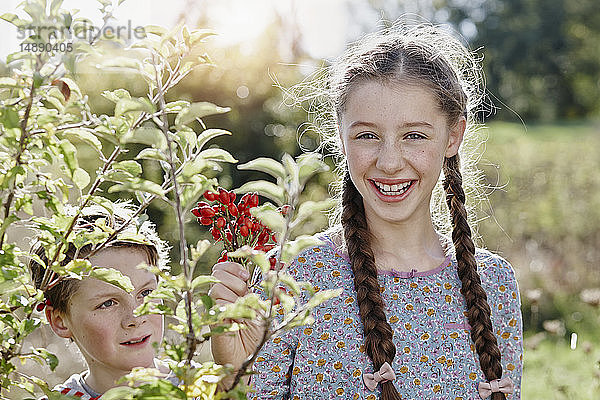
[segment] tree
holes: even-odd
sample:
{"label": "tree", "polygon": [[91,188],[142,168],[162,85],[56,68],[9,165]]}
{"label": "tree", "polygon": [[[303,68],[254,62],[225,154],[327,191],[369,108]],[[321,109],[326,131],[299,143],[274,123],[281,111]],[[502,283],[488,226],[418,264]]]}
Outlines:
{"label": "tree", "polygon": [[[117,38],[99,35],[90,40],[78,37],[66,43],[58,33],[61,29],[90,31],[93,27],[72,12],[61,9],[62,1],[28,0],[21,5],[29,17],[26,21],[9,12],[0,17],[22,29],[29,27],[54,27],[32,31],[18,51],[7,56],[7,76],[0,77],[0,172],[1,213],[0,218],[0,399],[17,387],[33,394],[36,386],[52,399],[67,398],[51,391],[42,379],[20,373],[14,362],[31,358],[54,369],[58,359],[46,349],[23,350],[23,340],[43,323],[35,311],[46,289],[62,279],[98,278],[129,292],[130,280],[114,269],[93,267],[87,259],[115,239],[142,243],[144,239],[125,230],[140,223],[151,202],[163,202],[176,222],[179,252],[177,269],[166,270],[145,266],[160,278],[159,286],[135,312],[173,316],[176,322],[171,328],[181,336],[179,342],[162,342],[163,350],[172,360],[170,367],[181,383],[177,386],[161,379],[154,370],[136,369],[125,378],[129,386],[112,389],[102,397],[107,399],[182,398],[241,398],[248,388],[238,383],[265,341],[281,332],[310,321],[310,310],[336,293],[332,291],[316,292],[310,285],[296,283],[286,272],[286,266],[297,253],[316,242],[303,236],[292,241],[291,231],[308,215],[325,207],[321,203],[296,204],[303,186],[312,175],[328,168],[318,157],[308,156],[296,159],[284,154],[283,162],[261,159],[245,166],[272,174],[279,184],[265,182],[246,186],[287,207],[285,218],[274,212],[275,206],[266,203],[254,216],[279,234],[276,268],[272,268],[263,251],[242,249],[235,256],[248,257],[267,277],[259,283],[267,296],[267,300],[251,294],[228,307],[219,307],[204,293],[214,278],[196,274],[197,262],[210,244],[204,240],[188,246],[185,228],[186,217],[202,193],[214,191],[218,180],[205,174],[219,168],[219,164],[237,162],[229,152],[218,147],[207,148],[207,143],[219,136],[232,134],[224,129],[207,129],[201,119],[230,110],[206,101],[167,100],[167,93],[196,67],[211,62],[200,50],[212,31],[190,30],[181,25],[169,30],[155,26],[145,27],[143,39],[126,45]],[[263,340],[225,392],[216,393],[217,383],[233,371],[208,361],[199,366],[191,365],[198,346],[214,335],[233,329],[227,320],[257,317],[261,315],[265,325]],[[122,88],[101,93],[112,105],[107,114],[97,115],[91,111],[88,98],[77,83],[77,65],[87,58],[118,48],[121,58],[105,57],[104,67],[135,75],[148,89],[139,97]],[[95,203],[112,213],[114,205],[107,193],[129,193],[138,204],[133,217],[114,229],[99,222],[92,233],[73,230],[78,216],[87,205]],[[19,248],[10,230],[19,225],[35,230],[42,242],[48,263],[28,251]],[[82,142],[91,147],[101,163],[94,175],[80,165],[76,150]],[[26,263],[30,258],[47,268],[40,289],[35,288]],[[62,263],[68,244],[93,246],[90,255]],[[152,181],[143,174],[149,164],[161,172]],[[99,0],[106,22],[109,18],[111,0]],[[300,304],[301,291],[309,292],[309,303]],[[208,325],[217,327],[207,334],[201,330]],[[75,207],[75,214],[66,211],[67,203]],[[274,320],[281,310],[284,321]],[[164,299],[165,305],[150,300]]]}

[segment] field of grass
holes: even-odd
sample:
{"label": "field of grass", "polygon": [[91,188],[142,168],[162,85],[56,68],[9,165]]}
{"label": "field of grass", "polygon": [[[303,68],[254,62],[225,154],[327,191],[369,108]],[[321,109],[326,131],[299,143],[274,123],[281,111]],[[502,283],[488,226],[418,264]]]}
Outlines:
{"label": "field of grass", "polygon": [[[489,194],[490,209],[478,229],[488,248],[501,254],[511,262],[515,269],[520,287],[524,324],[526,332],[522,394],[524,400],[550,399],[597,400],[600,396],[600,309],[584,302],[581,294],[584,289],[600,288],[600,170],[600,124],[591,122],[557,123],[550,125],[527,125],[499,122],[488,125],[486,151],[479,166],[486,172],[487,185],[500,187]],[[544,321],[554,320],[561,328],[553,334],[544,332]],[[572,332],[578,333],[580,339],[576,348],[571,351],[569,339]]]}
{"label": "field of grass", "polygon": [[526,340],[525,344],[524,365],[524,374],[522,382],[522,400],[529,400],[545,399],[550,400],[597,400],[600,396],[600,341],[597,336],[593,339],[595,343],[590,340],[581,340],[576,349],[571,350],[569,343],[565,339],[545,338],[535,346],[530,343],[538,339]]}

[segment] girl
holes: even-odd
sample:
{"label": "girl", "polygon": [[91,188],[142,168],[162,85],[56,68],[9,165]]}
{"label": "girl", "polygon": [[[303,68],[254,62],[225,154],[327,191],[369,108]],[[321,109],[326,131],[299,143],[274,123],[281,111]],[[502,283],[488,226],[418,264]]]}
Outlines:
{"label": "girl", "polygon": [[[396,27],[368,37],[353,47],[331,68],[328,85],[329,114],[335,126],[334,141],[342,155],[340,166],[342,177],[339,222],[321,236],[324,244],[301,253],[287,270],[299,281],[308,281],[319,289],[342,288],[343,294],[314,310],[315,325],[295,329],[269,342],[255,361],[252,383],[256,392],[249,397],[259,399],[480,399],[501,400],[510,392],[512,399],[519,399],[522,364],[522,331],[519,294],[512,267],[503,258],[474,246],[467,217],[458,152],[462,142],[474,131],[474,118],[479,98],[477,64],[468,50],[443,30],[428,25],[409,29]],[[255,346],[260,328],[250,323],[251,328],[229,336],[213,337],[212,347],[216,362],[238,366]],[[210,294],[221,303],[231,302],[247,293],[247,277],[240,265],[229,262],[216,264],[212,274],[222,282],[213,286]],[[451,240],[443,236],[443,219],[429,210],[439,210],[434,198],[440,184],[444,189],[452,228]],[[461,157],[468,158],[465,149],[461,149]]]}
{"label": "girl", "polygon": [[[75,279],[64,279],[46,291],[44,305],[46,317],[53,331],[59,336],[75,341],[87,364],[88,370],[80,374],[74,374],[62,384],[56,386],[53,390],[85,399],[95,399],[111,388],[117,386],[116,381],[136,367],[156,367],[167,375],[169,370],[155,359],[155,350],[152,344],[161,342],[163,334],[163,316],[154,314],[135,317],[133,312],[157,286],[157,276],[146,270],[137,268],[140,263],[164,267],[167,259],[166,243],[159,239],[152,224],[145,222],[137,232],[135,225],[129,227],[124,231],[133,234],[140,233],[144,238],[144,243],[115,240],[106,247],[90,256],[92,250],[91,245],[84,246],[77,253],[73,244],[69,245],[63,265],[75,258],[86,258],[95,266],[116,269],[131,280],[134,290],[130,293],[110,284],[93,278]],[[89,207],[84,209],[75,226],[75,231],[92,231],[97,221],[103,219],[110,228],[116,229],[126,222],[133,212],[125,203],[116,205],[113,215],[109,215],[102,207]],[[29,264],[37,288],[41,286],[45,270],[43,266],[33,261]],[[48,260],[40,241],[33,251],[47,264]],[[173,376],[167,376],[171,381],[176,382]]]}

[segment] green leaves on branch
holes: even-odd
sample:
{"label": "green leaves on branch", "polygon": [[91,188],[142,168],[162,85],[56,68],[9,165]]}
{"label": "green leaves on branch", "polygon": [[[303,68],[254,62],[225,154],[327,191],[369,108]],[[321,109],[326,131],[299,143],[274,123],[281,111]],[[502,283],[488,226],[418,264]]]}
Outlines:
{"label": "green leaves on branch", "polygon": [[180,127],[203,117],[216,114],[221,114],[230,111],[230,108],[226,107],[220,107],[212,103],[208,102],[196,102],[183,107],[176,117],[175,122],[175,126]]}
{"label": "green leaves on branch", "polygon": [[133,291],[134,287],[130,280],[128,276],[124,275],[119,271],[115,269],[111,268],[93,268],[90,273],[88,277],[98,279],[124,290],[129,293]]}
{"label": "green leaves on branch", "polygon": [[88,173],[79,166],[76,154],[77,152],[75,146],[70,142],[66,140],[62,140],[59,145],[60,152],[63,157],[64,164],[66,167],[67,172],[72,180],[79,189],[84,189],[88,185],[90,181],[90,177]]}
{"label": "green leaves on branch", "polygon": [[286,199],[284,189],[274,183],[262,180],[258,180],[245,183],[240,187],[233,192],[238,193],[256,192],[260,195],[265,197],[271,200],[280,206],[286,204]]}

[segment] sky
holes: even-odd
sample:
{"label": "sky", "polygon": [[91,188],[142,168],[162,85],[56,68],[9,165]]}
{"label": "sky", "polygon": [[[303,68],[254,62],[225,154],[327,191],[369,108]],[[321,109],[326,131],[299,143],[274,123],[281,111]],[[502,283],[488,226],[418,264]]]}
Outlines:
{"label": "sky", "polygon": [[[312,56],[319,58],[333,58],[343,50],[347,35],[348,19],[346,3],[356,0],[166,0],[127,0],[122,4],[116,7],[114,13],[117,26],[126,26],[130,23],[133,28],[151,24],[172,28],[183,15],[189,27],[194,27],[202,13],[209,7],[213,26],[207,27],[219,32],[215,40],[224,44],[241,43],[251,43],[264,29],[272,19],[275,9],[281,15],[289,17],[293,14],[303,37],[303,45]],[[11,52],[19,49],[18,29],[7,22],[0,20],[0,56],[3,60]],[[98,28],[102,23],[97,0],[64,0],[63,9],[81,9],[79,15],[89,17]],[[15,13],[22,0],[0,0],[0,14]],[[21,10],[20,16],[26,16]]]}

